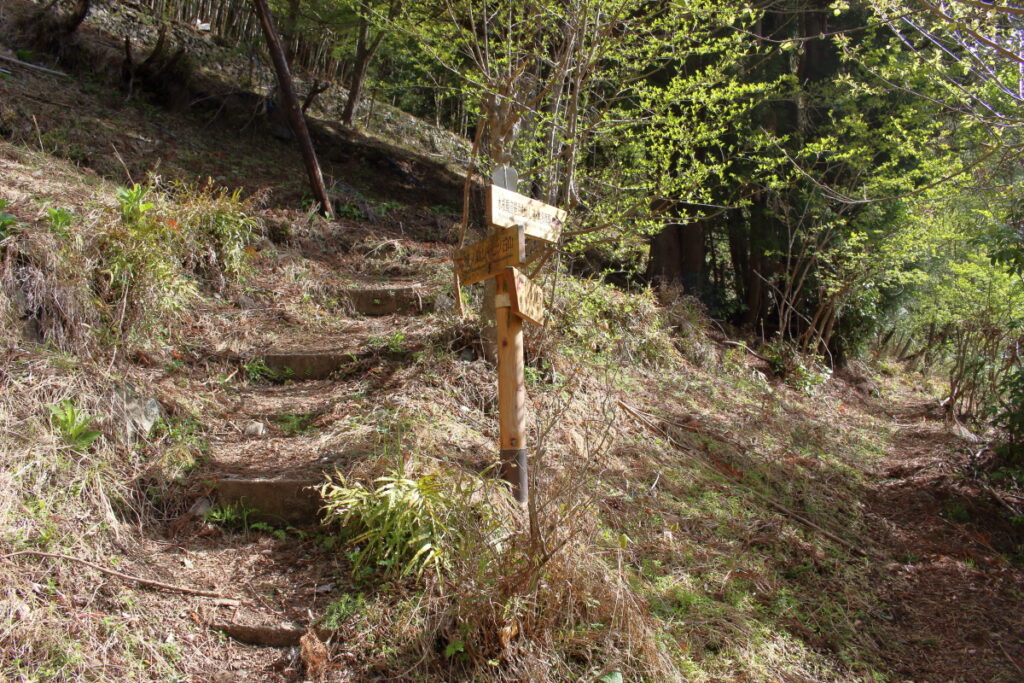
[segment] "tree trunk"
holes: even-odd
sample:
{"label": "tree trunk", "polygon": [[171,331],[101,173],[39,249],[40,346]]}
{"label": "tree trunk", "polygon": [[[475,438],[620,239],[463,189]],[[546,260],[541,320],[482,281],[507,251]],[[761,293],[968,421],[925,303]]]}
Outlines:
{"label": "tree trunk", "polygon": [[253,0],[260,20],[277,75],[282,101],[282,105],[286,108],[291,126],[299,142],[300,149],[307,172],[314,197],[320,204],[322,212],[333,219],[333,208],[328,197],[321,171],[305,120],[296,94],[286,58],[279,40],[266,0]]}
{"label": "tree trunk", "polygon": [[651,239],[647,278],[653,282],[681,285],[688,295],[702,296],[706,283],[705,265],[706,257],[705,226],[700,221],[689,224],[670,224]]}
{"label": "tree trunk", "polygon": [[360,19],[359,33],[348,96],[342,116],[342,124],[347,127],[351,127],[354,114],[362,95],[363,86],[369,63],[377,49],[383,36],[383,31],[379,32],[372,42],[368,42],[369,32],[369,22],[364,18]]}
{"label": "tree trunk", "polygon": [[285,33],[286,45],[286,55],[289,60],[294,62],[296,49],[298,42],[298,20],[300,8],[300,0],[289,0],[288,5],[288,15],[286,21]]}

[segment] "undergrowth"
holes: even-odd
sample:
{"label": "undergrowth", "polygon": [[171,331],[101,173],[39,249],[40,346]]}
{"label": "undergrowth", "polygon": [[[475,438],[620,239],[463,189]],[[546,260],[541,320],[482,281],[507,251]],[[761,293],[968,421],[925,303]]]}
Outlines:
{"label": "undergrowth", "polygon": [[205,288],[216,292],[244,275],[247,247],[259,230],[259,223],[249,215],[239,193],[205,186],[174,185],[165,193],[137,184],[114,189],[114,204],[98,195],[82,214],[41,200],[43,211],[21,206],[22,216],[36,214],[35,221],[23,220],[19,231],[5,239],[6,265],[0,276],[7,303],[21,308],[20,315],[30,320],[39,338],[61,349],[81,353],[97,347],[128,343],[144,345],[169,334],[175,323]]}
{"label": "undergrowth", "polygon": [[[176,186],[166,191],[138,185],[113,189],[101,184],[66,192],[76,203],[67,205],[51,194],[3,204],[0,249],[0,484],[7,493],[0,501],[0,553],[38,551],[70,555],[108,565],[122,555],[118,545],[140,527],[159,524],[180,513],[180,498],[171,494],[184,475],[206,457],[205,431],[189,408],[191,399],[152,385],[151,377],[116,360],[116,350],[127,346],[160,348],[166,338],[180,334],[191,304],[245,275],[246,247],[260,230],[239,194],[205,187]],[[162,639],[167,635],[135,603],[130,586],[104,584],[94,570],[39,558],[0,561],[0,680],[146,680],[179,677],[181,652]],[[140,434],[128,412],[128,396],[157,396],[164,409],[173,408],[147,434]]]}

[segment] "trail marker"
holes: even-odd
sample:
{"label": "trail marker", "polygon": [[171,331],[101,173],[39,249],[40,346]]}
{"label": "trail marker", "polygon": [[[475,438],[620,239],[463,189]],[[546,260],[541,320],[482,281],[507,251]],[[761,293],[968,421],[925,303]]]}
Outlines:
{"label": "trail marker", "polygon": [[526,236],[555,244],[558,240],[567,217],[566,211],[503,188],[491,184],[488,205],[488,219],[491,224],[500,227],[508,227],[520,225],[525,228]]}
{"label": "trail marker", "polygon": [[453,258],[462,284],[467,286],[504,273],[505,268],[522,264],[525,259],[525,240],[523,227],[514,227],[496,231],[479,242],[467,246],[455,252]]}
{"label": "trail marker", "polygon": [[495,168],[491,175],[492,183],[507,190],[515,191],[518,186],[518,172],[512,167],[505,165]]}
{"label": "trail marker", "polygon": [[523,320],[542,325],[544,313],[543,290],[518,269],[526,262],[526,237],[540,240],[551,246],[558,241],[568,212],[507,189],[516,187],[517,175],[511,167],[500,167],[493,172],[487,209],[488,221],[496,230],[478,243],[457,250],[453,256],[457,273],[463,285],[470,285],[494,277],[497,333],[499,423],[501,476],[511,485],[512,493],[521,504],[529,500],[525,376],[523,341]]}
{"label": "trail marker", "polygon": [[509,291],[509,304],[514,314],[526,321],[542,326],[545,309],[543,291],[541,287],[533,282],[523,273],[514,267],[506,268],[505,276],[507,287]]}

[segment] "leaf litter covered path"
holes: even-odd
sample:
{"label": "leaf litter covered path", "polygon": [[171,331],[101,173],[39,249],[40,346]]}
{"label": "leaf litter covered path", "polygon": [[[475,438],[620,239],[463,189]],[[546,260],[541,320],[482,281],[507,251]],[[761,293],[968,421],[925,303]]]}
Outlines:
{"label": "leaf litter covered path", "polygon": [[1009,522],[1006,509],[997,502],[999,494],[975,476],[978,445],[966,443],[948,432],[939,416],[930,412],[928,404],[908,403],[897,411],[892,449],[880,463],[867,502],[872,510],[868,521],[880,548],[874,561],[881,602],[887,609],[882,623],[875,625],[880,649],[895,681],[1024,681],[1024,574],[1019,557],[1023,531]]}

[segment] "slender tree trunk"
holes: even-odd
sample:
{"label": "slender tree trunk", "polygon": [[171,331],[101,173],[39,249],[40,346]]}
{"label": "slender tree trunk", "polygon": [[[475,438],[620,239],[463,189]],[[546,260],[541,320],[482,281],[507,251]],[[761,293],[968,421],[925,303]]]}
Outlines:
{"label": "slender tree trunk", "polygon": [[298,36],[297,26],[300,7],[300,0],[289,0],[288,5],[288,15],[286,19],[285,34],[285,41],[286,55],[289,60],[294,62]]}
{"label": "slender tree trunk", "polygon": [[259,16],[264,33],[277,75],[283,105],[287,111],[292,128],[299,142],[300,149],[307,172],[314,197],[319,203],[324,214],[333,219],[333,209],[329,200],[321,171],[303,114],[294,87],[287,61],[274,26],[272,16],[265,0],[252,0]]}
{"label": "slender tree trunk", "polygon": [[363,86],[369,63],[380,44],[383,34],[381,30],[372,42],[368,42],[369,36],[369,21],[365,18],[360,19],[359,33],[348,96],[342,116],[342,124],[347,127],[351,127],[355,111],[362,96]]}

